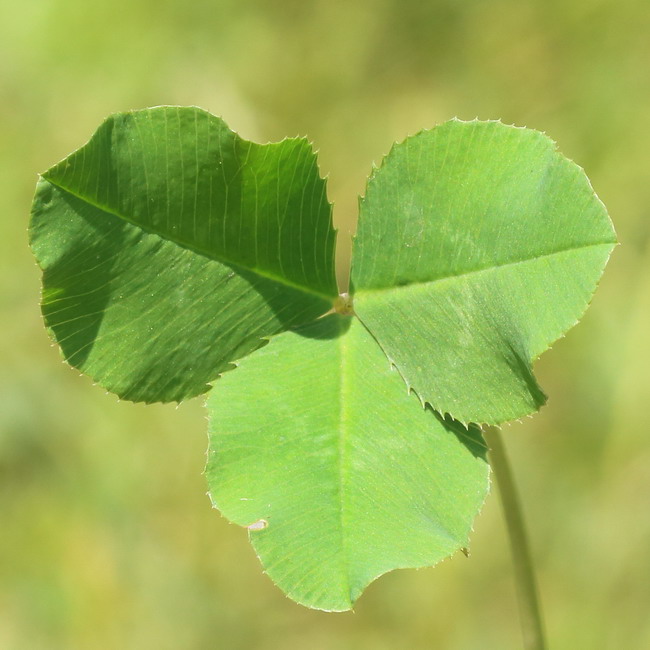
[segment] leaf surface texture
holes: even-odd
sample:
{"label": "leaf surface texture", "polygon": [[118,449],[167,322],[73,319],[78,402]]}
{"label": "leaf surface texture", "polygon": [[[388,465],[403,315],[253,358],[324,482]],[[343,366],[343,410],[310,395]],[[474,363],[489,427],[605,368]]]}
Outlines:
{"label": "leaf surface texture", "polygon": [[334,231],[331,224],[331,211],[310,143],[300,138],[264,145],[247,142],[229,130],[222,120],[197,108],[163,107],[110,116],[86,145],[43,174],[35,197],[31,225],[31,244],[44,274],[42,309],[48,326],[68,361],[123,398],[138,401],[178,401],[205,391],[208,383],[234,361],[260,346],[263,338],[313,319],[328,310],[337,292],[334,271]]}
{"label": "leaf surface texture", "polygon": [[478,431],[440,418],[406,391],[402,378],[391,367],[382,351],[358,320],[333,314],[295,332],[280,333],[266,346],[243,360],[237,369],[222,376],[208,398],[210,445],[206,472],[212,500],[227,518],[251,529],[250,538],[269,576],[293,599],[308,606],[326,610],[347,610],[371,580],[393,568],[431,566],[467,544],[472,523],[489,487],[484,443]]}
{"label": "leaf surface texture", "polygon": [[507,126],[497,122],[464,122],[453,120],[397,144],[372,176],[361,204],[358,230],[353,251],[352,283],[355,296],[355,311],[404,378],[408,386],[437,411],[464,422],[502,423],[536,411],[546,400],[532,373],[532,361],[578,321],[588,304],[616,240],[610,220],[581,169],[556,151],[554,143],[540,132]]}

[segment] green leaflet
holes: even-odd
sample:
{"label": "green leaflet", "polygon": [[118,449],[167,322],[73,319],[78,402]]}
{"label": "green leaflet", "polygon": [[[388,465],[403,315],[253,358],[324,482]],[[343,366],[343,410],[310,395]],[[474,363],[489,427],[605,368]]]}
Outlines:
{"label": "green leaflet", "polygon": [[468,533],[488,489],[488,471],[481,434],[473,426],[469,431],[426,410],[406,391],[402,378],[391,367],[379,347],[357,319],[331,315],[295,332],[285,332],[239,363],[237,369],[222,376],[208,398],[210,445],[206,473],[213,502],[232,522],[251,527],[250,538],[269,576],[295,601],[318,609],[348,610],[370,581],[393,568],[432,565],[467,545]]}
{"label": "green leaflet", "polygon": [[352,284],[355,292],[355,311],[413,390],[436,410],[464,422],[501,423],[536,411],[546,400],[532,373],[531,362],[578,321],[588,304],[616,240],[609,218],[581,169],[558,153],[553,142],[541,133],[492,122],[462,122],[453,120],[396,145],[370,180],[360,207],[360,219],[353,252]]}
{"label": "green leaflet", "polygon": [[229,130],[221,119],[197,108],[161,107],[110,116],[86,145],[43,174],[35,197],[30,229],[32,246],[44,274],[42,307],[46,323],[68,361],[122,398],[138,401],[179,401],[207,390],[207,384],[237,359],[262,345],[261,339],[300,323],[308,322],[326,311],[337,294],[334,270],[334,235],[330,208],[310,144],[301,138],[263,146],[247,142]]}

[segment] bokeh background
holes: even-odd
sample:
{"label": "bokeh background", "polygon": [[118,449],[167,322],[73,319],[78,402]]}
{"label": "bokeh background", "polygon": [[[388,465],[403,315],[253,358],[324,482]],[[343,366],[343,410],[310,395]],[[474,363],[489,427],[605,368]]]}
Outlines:
{"label": "bokeh background", "polygon": [[470,560],[460,555],[433,569],[394,572],[373,583],[351,614],[328,614],[304,609],[287,600],[264,576],[242,530],[211,510],[202,473],[206,443],[205,422],[200,400],[175,407],[122,404],[64,365],[41,325],[38,303],[40,276],[27,247],[27,221],[36,175],[85,142],[102,119],[111,112],[160,104],[196,104],[222,116],[241,136],[262,142],[300,133],[316,143],[340,230],[342,270],[366,176],[395,140],[452,117],[497,119],[546,131],[587,173],[614,220],[621,240],[587,316],[535,366],[551,400],[536,417],[503,429],[525,504],[552,649],[650,649],[650,250],[650,8],[646,0],[282,0],[114,0],[105,4],[78,0],[0,1],[0,648],[11,650],[142,649],[483,650],[521,647],[515,590],[498,498],[491,496],[476,523]]}

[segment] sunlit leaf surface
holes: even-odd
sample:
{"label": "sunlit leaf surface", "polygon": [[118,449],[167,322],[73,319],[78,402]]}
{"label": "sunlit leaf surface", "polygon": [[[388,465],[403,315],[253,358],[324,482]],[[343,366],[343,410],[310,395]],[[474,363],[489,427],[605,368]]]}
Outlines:
{"label": "sunlit leaf surface", "polygon": [[333,315],[295,332],[281,334],[218,380],[208,399],[210,443],[207,477],[213,502],[231,520],[250,529],[250,538],[268,574],[291,598],[307,606],[328,610],[348,610],[370,581],[393,568],[432,565],[466,545],[473,520],[488,490],[488,472],[483,441],[476,427],[467,429],[422,408],[416,397],[409,395],[399,374],[393,370],[380,348],[357,319]]}
{"label": "sunlit leaf surface", "polygon": [[533,412],[546,400],[532,373],[532,361],[576,323],[587,307],[616,239],[604,206],[596,197],[582,169],[558,153],[553,142],[540,132],[507,126],[497,122],[462,122],[454,120],[412,137],[395,147],[370,179],[360,210],[360,220],[354,247],[352,276],[356,312],[412,389],[433,408],[464,422],[501,423]]}

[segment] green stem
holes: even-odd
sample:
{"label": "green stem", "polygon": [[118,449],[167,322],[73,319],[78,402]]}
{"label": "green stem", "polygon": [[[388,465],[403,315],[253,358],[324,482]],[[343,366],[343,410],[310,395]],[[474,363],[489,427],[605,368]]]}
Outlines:
{"label": "green stem", "polygon": [[542,619],[531,555],[518,494],[499,430],[494,427],[485,427],[484,436],[489,447],[490,462],[497,483],[509,537],[519,600],[520,614],[525,650],[545,650],[546,646],[544,636]]}

